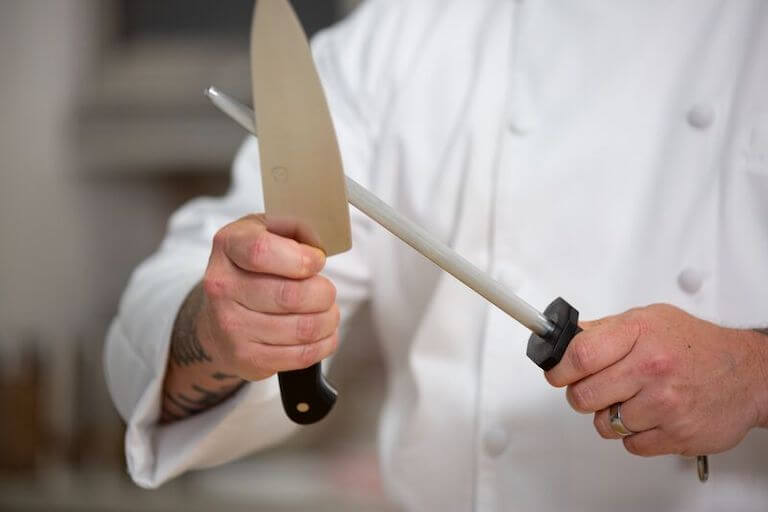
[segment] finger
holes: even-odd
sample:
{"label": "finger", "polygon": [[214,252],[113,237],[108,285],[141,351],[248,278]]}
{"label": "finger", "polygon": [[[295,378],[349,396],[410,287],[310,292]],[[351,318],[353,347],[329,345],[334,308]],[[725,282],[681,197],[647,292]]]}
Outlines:
{"label": "finger", "polygon": [[237,358],[240,368],[238,374],[249,380],[259,380],[264,378],[265,370],[269,373],[294,370],[307,368],[333,354],[338,347],[338,332],[334,332],[331,336],[310,344],[286,346],[259,344],[246,344]]}
{"label": "finger", "polygon": [[238,333],[239,336],[244,336],[248,341],[273,345],[297,345],[317,342],[332,335],[339,326],[339,311],[338,306],[334,304],[329,310],[319,313],[277,315],[252,312],[248,310],[242,309],[243,324]]}
{"label": "finger", "polygon": [[675,441],[658,428],[649,430],[628,436],[623,439],[623,443],[627,451],[633,454],[646,457],[669,454],[678,454],[682,452]]}
{"label": "finger", "polygon": [[323,276],[318,275],[302,280],[288,279],[272,275],[260,274],[255,274],[239,271],[235,279],[234,299],[244,307],[252,311],[275,314],[288,313],[318,313],[329,310],[336,300],[336,289],[332,282]]}
{"label": "finger", "polygon": [[569,403],[576,411],[584,413],[596,412],[609,407],[613,404],[619,402],[624,402],[635,396],[642,389],[642,381],[635,374],[626,358],[601,371],[568,386],[566,397]]}
{"label": "finger", "polygon": [[296,218],[290,217],[269,217],[262,215],[257,215],[265,224],[270,232],[283,236],[314,247],[318,246],[319,242],[316,235],[310,226],[303,222],[298,222]]}
{"label": "finger", "polygon": [[600,371],[625,357],[631,350],[639,334],[633,327],[632,320],[621,315],[591,328],[583,331],[574,337],[566,351],[561,362],[545,374],[549,383],[556,387],[560,387],[571,384]]}
{"label": "finger", "polygon": [[605,408],[595,413],[593,421],[594,426],[600,436],[605,439],[620,439],[622,436],[615,432],[611,426],[610,421],[610,414],[609,409]]}
{"label": "finger", "polygon": [[285,237],[267,231],[266,226],[255,216],[249,216],[226,227],[218,233],[214,239],[214,246],[222,250],[235,265],[244,271],[277,275],[297,279],[307,278],[319,272],[325,264],[325,255],[321,250]]}
{"label": "finger", "polygon": [[605,317],[591,320],[588,321],[584,320],[579,320],[579,326],[582,330],[586,330],[594,328],[606,323],[614,319],[616,315],[614,315]]}
{"label": "finger", "polygon": [[675,401],[671,391],[655,389],[644,388],[636,396],[622,404],[621,409],[622,418],[626,426],[631,430],[637,432],[645,431],[664,426],[665,419],[672,417],[672,413],[675,409]]}

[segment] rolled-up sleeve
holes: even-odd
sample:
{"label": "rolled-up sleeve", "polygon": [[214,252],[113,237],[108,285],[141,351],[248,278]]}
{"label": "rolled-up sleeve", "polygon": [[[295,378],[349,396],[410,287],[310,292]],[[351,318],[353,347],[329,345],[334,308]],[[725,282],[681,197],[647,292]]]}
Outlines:
{"label": "rolled-up sleeve", "polygon": [[171,333],[176,314],[188,293],[202,278],[208,259],[212,237],[220,227],[249,212],[261,210],[261,195],[257,178],[258,149],[255,139],[250,138],[243,146],[235,162],[233,188],[226,197],[218,199],[205,198],[192,201],[172,216],[166,237],[159,251],[136,269],[123,296],[118,314],[111,324],[106,343],[105,364],[108,387],[117,409],[127,424],[125,451],[129,473],[137,484],[146,487],[155,487],[189,469],[206,467],[222,463],[279,441],[295,429],[282,413],[277,382],[274,378],[248,384],[229,400],[199,415],[168,425],[158,425],[162,401],[162,391]]}

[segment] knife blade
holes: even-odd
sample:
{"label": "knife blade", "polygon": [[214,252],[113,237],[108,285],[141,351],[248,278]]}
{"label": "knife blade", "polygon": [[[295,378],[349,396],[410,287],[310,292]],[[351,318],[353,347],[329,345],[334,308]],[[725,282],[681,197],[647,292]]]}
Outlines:
{"label": "knife blade", "polygon": [[[259,141],[261,172],[267,226],[291,223],[296,226],[300,241],[322,249],[328,257],[351,249],[351,231],[342,163],[334,128],[321,84],[315,68],[306,36],[293,9],[286,0],[257,0],[254,7],[251,32],[251,59],[252,91],[256,125],[260,126]],[[305,369],[278,373],[283,405],[286,413],[294,422],[301,424],[313,423],[325,417],[334,405],[337,394],[321,373],[321,364],[317,364]]]}

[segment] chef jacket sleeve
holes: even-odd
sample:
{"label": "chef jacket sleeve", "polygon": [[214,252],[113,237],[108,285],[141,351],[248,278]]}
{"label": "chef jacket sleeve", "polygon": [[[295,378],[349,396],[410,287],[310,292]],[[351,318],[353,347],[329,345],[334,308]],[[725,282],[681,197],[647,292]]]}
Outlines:
{"label": "chef jacket sleeve", "polygon": [[[187,294],[202,277],[207,263],[213,235],[220,227],[250,212],[263,211],[257,140],[249,136],[234,161],[232,189],[221,199],[203,198],[191,201],[172,216],[166,236],[158,251],[135,270],[121,300],[118,313],[111,325],[105,346],[105,368],[109,390],[120,414],[127,423],[125,449],[128,471],[138,485],[154,488],[187,470],[217,465],[271,445],[287,437],[295,428],[282,411],[276,377],[248,384],[231,398],[208,411],[168,425],[158,425],[162,399],[162,388],[172,327],[178,310]],[[367,2],[341,24],[318,35],[313,42],[313,51],[334,120],[346,172],[365,184],[370,184],[369,169],[377,118],[373,99],[384,95],[374,89],[386,82],[370,75],[377,67],[372,53],[385,42],[376,42],[376,26],[390,10],[386,0]],[[349,317],[356,307],[368,297],[368,270],[365,264],[366,237],[372,226],[369,220],[351,207],[354,249],[347,253],[330,258],[324,273],[335,282],[343,317]]]}

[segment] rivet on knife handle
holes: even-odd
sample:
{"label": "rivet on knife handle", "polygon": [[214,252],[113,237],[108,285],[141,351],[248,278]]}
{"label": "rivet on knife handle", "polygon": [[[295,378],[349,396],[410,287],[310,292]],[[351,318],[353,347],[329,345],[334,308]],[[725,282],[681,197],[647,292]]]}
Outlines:
{"label": "rivet on knife handle", "polygon": [[336,401],[337,391],[330,385],[322,374],[320,363],[316,363],[308,368],[294,371],[279,372],[278,376],[281,392],[281,397],[284,409],[290,419],[299,424],[312,424],[322,419],[329,413]]}

